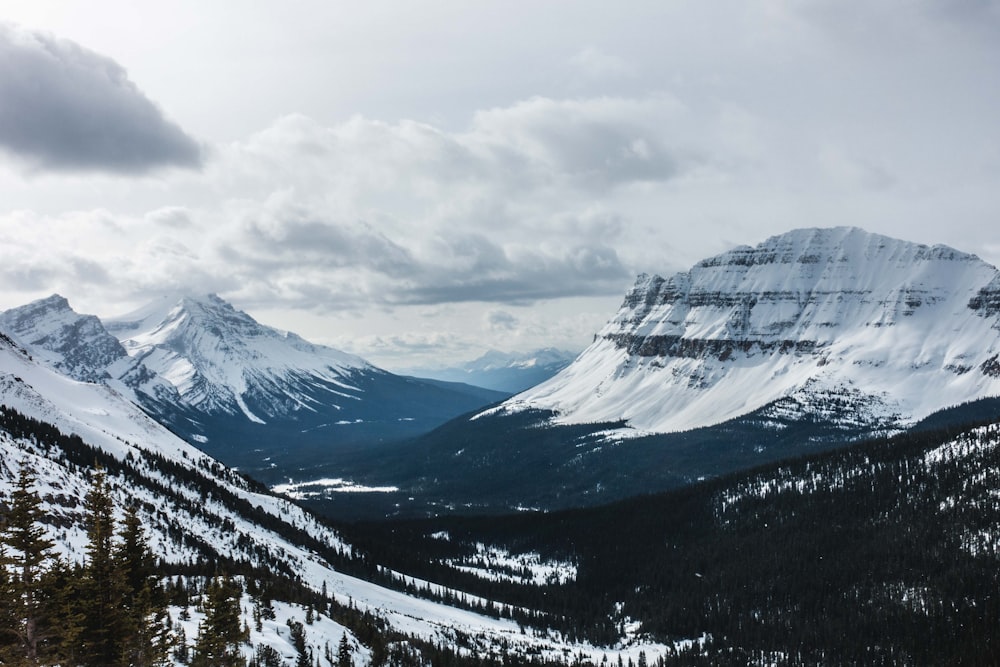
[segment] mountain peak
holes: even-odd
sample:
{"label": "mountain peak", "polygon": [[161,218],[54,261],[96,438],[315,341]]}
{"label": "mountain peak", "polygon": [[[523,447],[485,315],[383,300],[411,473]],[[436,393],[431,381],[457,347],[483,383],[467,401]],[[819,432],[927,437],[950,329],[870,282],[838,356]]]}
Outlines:
{"label": "mountain peak", "polygon": [[198,309],[212,311],[216,311],[237,312],[230,302],[223,299],[215,293],[207,293],[203,294],[183,294],[177,298],[177,306],[188,309]]}
{"label": "mountain peak", "polygon": [[71,307],[67,299],[56,293],[48,297],[0,313],[0,327],[20,340],[47,364],[77,380],[89,382],[102,382],[109,377],[107,366],[127,356],[125,350],[114,336],[109,333],[96,316],[78,314]]}
{"label": "mountain peak", "polygon": [[58,293],[55,293],[51,295],[33,302],[38,307],[59,310],[72,310],[67,299]]}
{"label": "mountain peak", "polygon": [[353,371],[371,367],[364,360],[335,349],[313,344],[297,336],[263,325],[215,294],[194,295],[185,294],[160,299],[142,308],[108,322],[108,328],[119,337],[131,355],[143,358],[146,364],[173,384],[186,403],[212,413],[244,414],[253,421],[263,421],[246,403],[252,396],[265,416],[272,412],[305,407],[295,391],[283,389],[295,383],[292,378],[313,377],[350,387],[345,378]]}
{"label": "mountain peak", "polygon": [[642,273],[626,296],[619,311],[600,332],[593,345],[559,375],[507,403],[509,409],[553,409],[564,423],[628,420],[634,428],[659,432],[683,430],[714,424],[754,411],[781,399],[816,406],[831,397],[855,397],[874,423],[908,424],[939,408],[1000,392],[1000,382],[984,370],[1000,351],[998,270],[973,255],[943,245],[929,246],[870,233],[853,226],[822,229],[799,229],[771,237],[756,246],[741,246],[696,263],[691,269],[666,278]]}

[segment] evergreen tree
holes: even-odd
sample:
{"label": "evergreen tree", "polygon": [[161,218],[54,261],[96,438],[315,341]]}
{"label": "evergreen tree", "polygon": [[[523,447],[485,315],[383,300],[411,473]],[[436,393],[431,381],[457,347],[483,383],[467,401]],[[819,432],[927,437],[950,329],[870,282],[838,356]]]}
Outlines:
{"label": "evergreen tree", "polygon": [[[2,657],[15,642],[15,634],[14,630],[16,626],[14,612],[15,593],[13,587],[13,582],[7,568],[9,562],[4,545],[0,541],[0,661]],[[0,521],[0,533],[5,527]]]}
{"label": "evergreen tree", "polygon": [[351,648],[345,631],[339,643],[337,657],[337,667],[353,667],[353,663],[351,655]]}
{"label": "evergreen tree", "polygon": [[114,524],[113,501],[110,495],[104,470],[98,468],[94,474],[91,487],[84,501],[88,539],[84,569],[81,584],[83,591],[83,632],[81,644],[81,654],[85,665],[97,667],[112,667],[122,664],[124,654],[122,639],[126,633],[126,610],[122,607],[126,596],[126,584],[123,571],[117,566],[114,547]]}
{"label": "evergreen tree", "polygon": [[81,587],[80,566],[71,566],[58,559],[42,583],[43,587],[52,592],[51,606],[54,616],[58,621],[58,654],[64,664],[77,665],[83,663],[81,648],[84,629],[84,617],[83,608],[86,603]]}
{"label": "evergreen tree", "polygon": [[249,663],[249,667],[282,667],[284,664],[281,655],[277,650],[270,646],[265,644],[261,644],[256,647],[256,651],[254,656]]}
{"label": "evergreen tree", "polygon": [[205,610],[206,617],[200,626],[191,667],[243,667],[245,663],[239,645],[246,640],[241,622],[240,597],[242,590],[239,584],[228,577],[212,579],[206,591]]}
{"label": "evergreen tree", "polygon": [[7,548],[3,564],[11,569],[6,587],[10,605],[5,614],[6,620],[5,634],[11,639],[5,661],[14,664],[23,661],[34,665],[48,657],[53,630],[50,624],[50,606],[41,587],[41,581],[54,557],[51,552],[54,543],[47,539],[40,523],[42,515],[41,502],[34,488],[36,479],[26,460],[22,460],[17,483],[10,496],[5,530],[2,536],[2,544]]}
{"label": "evergreen tree", "polygon": [[175,628],[175,647],[172,653],[175,660],[183,664],[187,664],[189,659],[189,649],[186,634],[182,624],[178,623]]}
{"label": "evergreen tree", "polygon": [[290,632],[290,636],[293,646],[296,650],[297,656],[295,667],[312,667],[312,661],[310,652],[306,644],[305,631],[302,623],[291,619],[287,621]]}
{"label": "evergreen tree", "polygon": [[147,545],[141,521],[134,506],[128,506],[121,530],[121,542],[115,553],[115,564],[124,583],[122,606],[125,611],[122,641],[123,663],[134,667],[143,667],[160,664],[164,661],[169,647],[169,627],[164,593],[157,584],[155,573],[155,563]]}

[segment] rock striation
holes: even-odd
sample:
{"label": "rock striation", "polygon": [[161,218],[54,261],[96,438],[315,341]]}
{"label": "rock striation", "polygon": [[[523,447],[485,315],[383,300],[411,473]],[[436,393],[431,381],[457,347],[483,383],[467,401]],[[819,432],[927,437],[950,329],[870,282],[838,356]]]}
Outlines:
{"label": "rock striation", "polygon": [[507,401],[502,410],[554,409],[557,424],[626,420],[633,432],[671,432],[712,425],[771,406],[786,416],[791,409],[805,419],[823,417],[870,425],[872,431],[901,429],[933,411],[1000,392],[1000,273],[978,257],[944,246],[925,246],[848,227],[796,230],[770,238],[755,247],[742,246],[700,262],[687,271],[668,277],[640,275],[615,315],[574,363],[550,380]]}

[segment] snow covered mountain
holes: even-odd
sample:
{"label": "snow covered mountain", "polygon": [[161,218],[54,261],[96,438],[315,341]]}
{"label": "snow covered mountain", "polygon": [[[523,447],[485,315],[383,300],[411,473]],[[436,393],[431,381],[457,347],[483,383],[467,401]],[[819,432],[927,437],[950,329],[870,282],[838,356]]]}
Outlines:
{"label": "snow covered mountain", "polygon": [[157,412],[180,403],[180,397],[174,386],[145,366],[141,360],[130,357],[124,347],[104,326],[96,316],[76,313],[65,298],[59,295],[54,295],[0,313],[0,330],[12,336],[49,367],[79,381],[109,384],[135,402],[144,404],[152,408],[159,405]]}
{"label": "snow covered mountain", "polygon": [[490,350],[478,358],[454,367],[428,367],[413,369],[409,373],[416,376],[469,384],[512,394],[519,393],[548,379],[564,368],[575,358],[576,354],[554,348],[545,348],[524,353],[507,353],[496,350]]}
{"label": "snow covered mountain", "polygon": [[93,316],[76,314],[62,296],[52,296],[0,314],[0,329],[6,330],[52,368],[80,380],[106,383],[137,403],[182,436],[230,464],[267,469],[306,465],[311,459],[324,460],[338,446],[375,443],[425,432],[448,419],[504,398],[477,388],[426,382],[386,372],[353,355],[311,343],[294,334],[265,326],[214,295],[163,299],[123,317],[102,322]]}
{"label": "snow covered mountain", "polygon": [[625,421],[621,434],[683,431],[716,424],[763,409],[763,415],[841,421],[873,431],[903,429],[936,410],[1000,393],[1000,272],[976,257],[944,246],[929,247],[848,228],[798,230],[770,238],[756,247],[738,247],[670,277],[641,275],[619,310],[576,361],[554,378],[504,403],[503,412],[538,409],[555,411],[554,424]]}
{"label": "snow covered mountain", "polygon": [[[569,642],[546,630],[525,634],[516,621],[498,617],[496,603],[452,589],[395,575],[343,540],[340,534],[289,500],[273,495],[177,437],[108,385],[79,381],[49,368],[10,337],[0,331],[0,497],[7,498],[23,466],[29,466],[37,480],[35,488],[43,503],[45,531],[62,557],[79,563],[87,541],[83,499],[95,464],[103,468],[116,507],[135,506],[143,523],[150,548],[168,573],[173,568],[186,575],[218,568],[243,577],[263,572],[285,579],[282,587],[298,599],[274,598],[275,617],[250,632],[247,656],[260,644],[272,646],[290,661],[294,655],[285,619],[304,621],[309,645],[317,656],[345,635],[352,646],[354,664],[365,665],[372,660],[372,632],[405,646],[409,640],[443,646],[473,645],[483,652],[510,650],[515,654],[556,657],[582,651],[595,663],[607,649]],[[191,644],[202,614],[196,609],[187,618],[176,608],[171,611]],[[634,658],[640,649],[661,654],[667,646],[632,641],[611,652]],[[417,584],[425,586],[423,598],[394,590]],[[302,601],[303,594],[324,601],[315,612]],[[243,598],[244,622],[251,627],[251,600]],[[363,570],[383,586],[349,573]],[[492,617],[468,608],[478,605],[495,611]],[[462,599],[465,609],[440,602]]]}
{"label": "snow covered mountain", "polygon": [[51,367],[80,381],[101,382],[111,377],[107,367],[129,356],[116,338],[107,331],[95,315],[78,315],[71,309],[67,300],[59,295],[53,295],[18,308],[0,312],[0,329],[26,344]]}
{"label": "snow covered mountain", "polygon": [[[997,269],[972,255],[942,246],[930,247],[847,228],[796,230],[767,240],[755,247],[738,247],[670,277],[640,276],[613,318],[573,363],[549,380],[473,417],[453,420],[377,462],[356,457],[325,473],[328,477],[345,476],[370,485],[399,487],[399,496],[425,501],[391,506],[374,497],[363,510],[373,515],[410,507],[413,514],[476,509],[559,508],[588,505],[689,484],[697,480],[920,425],[930,414],[938,427],[995,414],[1000,398],[1000,280]],[[314,502],[321,509],[344,507],[343,500],[333,496]]]}
{"label": "snow covered mountain", "polygon": [[347,381],[352,374],[369,372],[376,369],[362,359],[331,348],[312,344],[293,334],[264,326],[215,295],[198,297],[185,296],[177,299],[164,299],[133,313],[105,321],[106,328],[121,340],[128,352],[175,386],[185,404],[208,414],[241,414],[252,422],[265,423],[268,418],[285,416],[319,403],[309,385],[316,382],[335,397],[333,405],[358,399],[358,389]]}

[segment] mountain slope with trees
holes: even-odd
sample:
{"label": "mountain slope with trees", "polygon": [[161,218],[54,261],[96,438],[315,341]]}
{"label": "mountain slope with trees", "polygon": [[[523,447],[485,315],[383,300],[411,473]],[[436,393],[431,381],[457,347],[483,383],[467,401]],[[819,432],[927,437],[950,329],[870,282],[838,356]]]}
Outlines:
{"label": "mountain slope with trees", "polygon": [[[344,529],[349,540],[379,554],[395,569],[564,619],[566,635],[601,642],[624,634],[667,643],[682,637],[701,637],[703,642],[672,654],[668,664],[741,665],[995,664],[1000,657],[1000,498],[1000,413],[984,424],[899,435],[824,454],[804,457],[709,481],[664,494],[645,496],[598,508],[484,518],[460,517],[356,525]],[[573,577],[541,585],[524,583],[525,564],[497,554],[534,554],[532,563],[570,563]]]}

